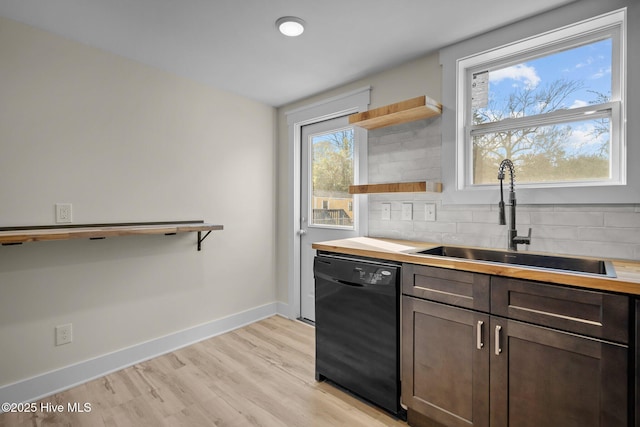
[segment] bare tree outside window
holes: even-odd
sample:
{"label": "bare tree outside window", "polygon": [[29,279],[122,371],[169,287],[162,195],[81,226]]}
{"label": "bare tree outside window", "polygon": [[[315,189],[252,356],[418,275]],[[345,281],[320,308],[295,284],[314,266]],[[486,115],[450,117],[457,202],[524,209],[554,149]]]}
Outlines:
{"label": "bare tree outside window", "polygon": [[473,184],[495,183],[496,171],[502,159],[510,158],[518,168],[518,182],[527,183],[561,182],[608,179],[610,175],[611,143],[610,116],[602,115],[592,118],[587,115],[572,115],[562,113],[592,105],[607,104],[611,98],[611,78],[612,42],[610,38],[557,52],[516,64],[488,71],[488,93],[485,104],[472,108],[471,124],[475,129],[471,131]]}
{"label": "bare tree outside window", "polygon": [[313,157],[312,164],[313,224],[318,225],[344,226],[353,227],[353,196],[348,192],[349,188],[354,182],[354,128],[346,128],[334,132],[311,136],[311,141]]}

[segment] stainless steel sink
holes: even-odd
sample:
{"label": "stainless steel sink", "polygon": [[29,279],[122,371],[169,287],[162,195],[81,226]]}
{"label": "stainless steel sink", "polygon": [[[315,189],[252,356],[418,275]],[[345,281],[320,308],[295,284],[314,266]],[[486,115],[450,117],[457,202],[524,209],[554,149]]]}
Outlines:
{"label": "stainless steel sink", "polygon": [[577,273],[610,277],[616,277],[615,271],[611,262],[597,259],[565,257],[557,256],[533,254],[521,252],[513,252],[485,249],[469,248],[450,246],[440,246],[417,252],[418,255],[430,255],[500,263],[518,265],[527,267],[538,268]]}

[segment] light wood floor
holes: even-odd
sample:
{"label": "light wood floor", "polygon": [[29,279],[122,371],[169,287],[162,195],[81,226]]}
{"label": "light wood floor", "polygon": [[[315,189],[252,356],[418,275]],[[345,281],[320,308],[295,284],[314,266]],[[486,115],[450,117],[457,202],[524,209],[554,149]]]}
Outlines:
{"label": "light wood floor", "polygon": [[[346,426],[353,427],[400,426],[407,427],[406,423],[399,421],[328,384],[316,382],[314,374],[314,328],[305,324],[275,316],[122,370],[36,402],[39,408],[48,402],[66,407],[63,413],[39,411],[34,414],[19,414],[7,413],[0,415],[0,426],[235,426]],[[68,403],[91,404],[91,412],[71,413],[67,410]]]}

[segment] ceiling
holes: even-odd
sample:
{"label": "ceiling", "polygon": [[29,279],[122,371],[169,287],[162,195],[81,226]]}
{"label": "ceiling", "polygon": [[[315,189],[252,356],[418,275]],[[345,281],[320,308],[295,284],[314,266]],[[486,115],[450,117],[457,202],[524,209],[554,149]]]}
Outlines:
{"label": "ceiling", "polygon": [[[244,96],[277,107],[352,81],[421,56],[450,44],[568,3],[575,0],[452,0],[152,0],[0,0],[1,15],[208,85]],[[287,15],[298,16],[307,22],[303,36],[292,38],[281,35],[275,28],[275,19]]]}

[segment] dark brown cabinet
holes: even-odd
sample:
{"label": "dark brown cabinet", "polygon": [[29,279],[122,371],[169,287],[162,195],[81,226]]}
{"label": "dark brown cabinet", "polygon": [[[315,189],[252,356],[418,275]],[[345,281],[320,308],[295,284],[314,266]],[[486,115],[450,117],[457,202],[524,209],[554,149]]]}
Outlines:
{"label": "dark brown cabinet", "polygon": [[[466,273],[471,276],[459,276],[460,272],[430,267],[412,266],[403,278],[403,336],[402,341],[403,401],[408,407],[409,425],[434,427],[453,426],[527,427],[554,425],[566,427],[624,427],[628,426],[629,320],[629,297],[522,280]],[[431,301],[424,299],[425,291],[447,294],[446,273],[452,273],[453,289],[461,289],[460,280],[470,286],[480,282],[481,292],[466,289],[464,293],[486,298],[486,302],[474,301],[478,306],[489,308],[487,313],[468,306],[458,308],[450,301]],[[438,292],[431,288],[429,277],[433,273]]]}
{"label": "dark brown cabinet", "polygon": [[489,342],[487,333],[489,329],[489,315],[482,313],[407,296],[403,296],[402,347],[402,365],[403,369],[402,392],[403,402],[409,407],[408,418],[409,425],[422,425],[418,419],[423,415],[440,424],[424,424],[431,425],[485,427],[489,425]]}
{"label": "dark brown cabinet", "polygon": [[491,407],[490,426],[495,427],[515,426],[520,427],[558,426],[569,427],[602,427],[627,426],[627,347],[560,331],[492,316],[491,320],[492,338],[490,367],[490,397]]}

